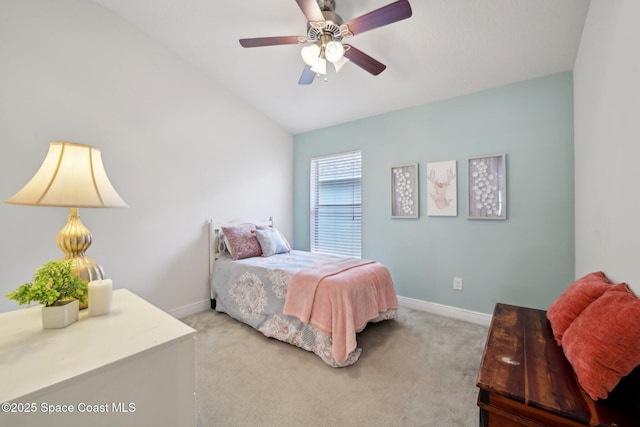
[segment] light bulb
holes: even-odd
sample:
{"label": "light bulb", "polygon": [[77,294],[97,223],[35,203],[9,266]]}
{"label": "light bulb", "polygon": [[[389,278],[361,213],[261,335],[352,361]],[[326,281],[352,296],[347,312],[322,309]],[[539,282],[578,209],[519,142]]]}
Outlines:
{"label": "light bulb", "polygon": [[325,51],[325,56],[328,61],[334,63],[338,61],[343,58],[344,52],[344,47],[340,42],[332,41],[326,44]]}
{"label": "light bulb", "polygon": [[301,49],[301,55],[305,63],[310,66],[313,67],[317,65],[319,54],[320,56],[320,47],[316,44],[306,46]]}
{"label": "light bulb", "polygon": [[349,59],[345,57],[342,57],[341,59],[333,63],[335,68],[336,72],[339,72],[346,63],[349,62]]}
{"label": "light bulb", "polygon": [[318,58],[316,66],[312,66],[311,70],[317,73],[317,74],[324,75],[327,73],[326,68],[326,63],[327,63],[326,59],[322,58]]}

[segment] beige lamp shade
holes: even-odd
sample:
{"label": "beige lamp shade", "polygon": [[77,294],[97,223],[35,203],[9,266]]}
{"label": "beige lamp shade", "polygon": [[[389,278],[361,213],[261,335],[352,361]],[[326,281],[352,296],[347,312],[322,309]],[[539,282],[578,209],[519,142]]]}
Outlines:
{"label": "beige lamp shade", "polygon": [[20,191],[4,202],[9,204],[39,206],[90,208],[117,207],[128,207],[110,183],[102,162],[100,149],[88,145],[66,142],[51,142],[47,155],[40,168],[29,182]]}

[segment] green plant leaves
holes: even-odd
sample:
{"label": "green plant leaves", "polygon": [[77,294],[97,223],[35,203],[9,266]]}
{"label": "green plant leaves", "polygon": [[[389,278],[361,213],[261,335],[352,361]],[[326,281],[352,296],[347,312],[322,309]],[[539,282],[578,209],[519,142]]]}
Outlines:
{"label": "green plant leaves", "polygon": [[86,301],[87,291],[87,284],[81,280],[78,276],[72,273],[73,260],[61,260],[59,261],[50,261],[45,264],[36,270],[32,282],[21,285],[15,291],[7,293],[7,298],[16,301],[21,305],[30,303],[35,300],[46,306],[54,305],[62,300],[71,299],[77,299],[81,302]]}

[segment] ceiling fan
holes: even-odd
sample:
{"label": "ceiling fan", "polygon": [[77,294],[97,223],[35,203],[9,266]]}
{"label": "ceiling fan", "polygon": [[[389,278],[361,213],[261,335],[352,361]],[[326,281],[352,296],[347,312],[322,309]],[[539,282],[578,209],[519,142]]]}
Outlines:
{"label": "ceiling fan", "polygon": [[346,62],[350,61],[373,75],[377,75],[384,71],[386,66],[363,52],[348,44],[342,44],[343,39],[408,18],[412,16],[412,10],[408,0],[399,0],[346,22],[335,12],[335,0],[295,0],[307,19],[307,36],[283,36],[239,39],[240,45],[246,48],[292,44],[307,44],[300,52],[306,65],[298,83],[304,86],[312,83],[315,77],[324,75],[326,80],[326,73],[327,61],[333,64],[337,73]]}

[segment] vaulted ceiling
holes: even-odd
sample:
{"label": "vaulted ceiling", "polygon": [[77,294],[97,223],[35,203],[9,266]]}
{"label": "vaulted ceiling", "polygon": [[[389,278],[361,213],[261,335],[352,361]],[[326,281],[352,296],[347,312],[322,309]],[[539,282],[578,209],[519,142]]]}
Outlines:
{"label": "vaulted ceiling", "polygon": [[[478,91],[572,69],[589,5],[589,0],[409,0],[414,14],[408,19],[366,32],[349,39],[348,43],[386,65],[386,70],[376,77],[349,62],[338,74],[329,69],[327,82],[317,78],[312,85],[302,86],[297,84],[305,65],[300,54],[301,45],[286,45],[244,49],[239,45],[238,39],[251,37],[305,35],[307,20],[295,0],[94,0],[143,30],[149,35],[292,133],[298,133]],[[388,4],[394,0],[336,0],[335,11],[346,21]]]}

